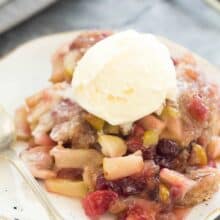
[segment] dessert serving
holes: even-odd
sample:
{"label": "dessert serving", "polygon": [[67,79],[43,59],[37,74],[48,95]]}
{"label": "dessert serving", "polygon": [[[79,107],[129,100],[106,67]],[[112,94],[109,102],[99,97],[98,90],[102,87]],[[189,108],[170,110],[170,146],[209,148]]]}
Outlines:
{"label": "dessert serving", "polygon": [[86,214],[90,219],[96,219],[108,212],[121,220],[180,220],[186,217],[188,209],[212,197],[219,187],[220,175],[215,162],[220,155],[219,119],[220,115],[220,99],[218,86],[208,80],[206,71],[196,57],[189,52],[173,49],[172,43],[152,35],[130,31],[115,33],[108,31],[88,31],[81,33],[75,38],[58,48],[52,58],[52,66],[51,85],[26,99],[25,104],[16,110],[15,119],[17,134],[17,139],[28,142],[28,148],[21,153],[21,157],[25,161],[34,177],[43,181],[48,191],[70,197],[80,198]]}

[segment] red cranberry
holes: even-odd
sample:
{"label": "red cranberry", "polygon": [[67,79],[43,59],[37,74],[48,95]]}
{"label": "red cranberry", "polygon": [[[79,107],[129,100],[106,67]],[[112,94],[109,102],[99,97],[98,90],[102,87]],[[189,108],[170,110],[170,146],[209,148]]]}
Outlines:
{"label": "red cranberry", "polygon": [[140,178],[138,178],[128,177],[113,181],[109,181],[105,179],[103,175],[101,175],[97,177],[96,184],[96,189],[99,190],[111,190],[122,196],[126,196],[135,195],[140,193],[144,190],[146,186],[145,181]]}
{"label": "red cranberry", "polygon": [[[187,165],[187,162],[183,164],[180,163],[182,163],[181,158],[180,160],[177,156],[177,158],[173,158],[167,157],[167,158],[163,156],[157,155],[154,159],[155,163],[161,167],[159,168],[166,168],[175,170],[180,171],[185,169]],[[183,162],[185,162],[184,160]]]}
{"label": "red cranberry", "polygon": [[127,145],[128,149],[130,152],[134,152],[141,149],[143,146],[143,140],[144,130],[142,126],[138,124],[135,124],[132,131],[131,135],[128,137],[127,141]]}
{"label": "red cranberry", "polygon": [[142,137],[143,136],[145,131],[143,127],[141,125],[137,124],[135,124],[133,128],[132,135],[138,137]]}
{"label": "red cranberry", "polygon": [[134,179],[130,177],[126,177],[128,178],[124,178],[120,180],[119,179],[119,184],[121,187],[123,197],[124,196],[129,196],[141,193],[145,188],[146,186],[146,182],[145,184],[144,180],[140,179]]}
{"label": "red cranberry", "polygon": [[180,151],[180,147],[177,144],[177,143],[171,140],[166,139],[162,139],[162,141],[161,139],[156,147],[156,151],[158,155],[166,157],[174,158],[178,155]]}
{"label": "red cranberry", "polygon": [[111,204],[115,202],[118,198],[118,196],[115,192],[107,190],[99,190],[101,191],[96,191],[89,194],[84,198],[82,202],[86,215],[87,215],[92,218],[92,217],[96,217],[101,215],[105,213],[108,209]]}
{"label": "red cranberry", "polygon": [[143,145],[143,142],[141,138],[137,137],[129,137],[129,138],[126,143],[127,145],[127,147],[130,152],[134,152],[138,150],[142,149]]}
{"label": "red cranberry", "polygon": [[194,96],[192,100],[191,101],[188,106],[188,110],[192,117],[199,122],[203,122],[207,120],[209,115],[208,107],[203,103],[202,99],[198,96]]}
{"label": "red cranberry", "polygon": [[150,147],[146,148],[143,148],[142,151],[143,159],[146,160],[152,160],[154,157],[156,153],[155,148],[156,147]]}
{"label": "red cranberry", "polygon": [[105,179],[103,174],[102,174],[98,176],[96,180],[96,190],[111,190],[115,192],[120,195],[122,194],[122,192],[121,188],[119,184],[116,183],[118,182],[113,181],[109,181]]}

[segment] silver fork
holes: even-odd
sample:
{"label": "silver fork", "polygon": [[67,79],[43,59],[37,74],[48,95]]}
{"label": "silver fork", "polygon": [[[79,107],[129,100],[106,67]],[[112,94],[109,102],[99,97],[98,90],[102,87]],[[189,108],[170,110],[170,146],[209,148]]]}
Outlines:
{"label": "silver fork", "polygon": [[48,216],[50,220],[64,220],[63,218],[54,207],[48,199],[45,193],[41,188],[37,181],[35,179],[31,174],[21,159],[17,156],[15,152],[11,147],[13,144],[15,140],[15,130],[13,121],[10,117],[4,110],[0,105],[0,158],[5,160],[9,162],[18,172],[31,189],[36,196],[39,200],[44,208],[47,210]]}

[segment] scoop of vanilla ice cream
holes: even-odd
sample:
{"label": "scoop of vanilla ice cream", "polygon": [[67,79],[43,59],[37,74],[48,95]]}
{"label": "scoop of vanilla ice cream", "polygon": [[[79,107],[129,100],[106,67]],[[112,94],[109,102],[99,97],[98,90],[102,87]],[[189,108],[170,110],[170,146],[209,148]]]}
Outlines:
{"label": "scoop of vanilla ice cream", "polygon": [[125,31],[113,35],[97,43],[89,49],[78,63],[74,73],[74,78],[72,81],[74,99],[85,109],[89,112],[105,120],[111,124],[116,125],[135,121],[159,109],[166,99],[175,99],[176,93],[176,72],[168,50],[163,44],[158,41],[156,37],[150,34],[142,34],[135,31]]}

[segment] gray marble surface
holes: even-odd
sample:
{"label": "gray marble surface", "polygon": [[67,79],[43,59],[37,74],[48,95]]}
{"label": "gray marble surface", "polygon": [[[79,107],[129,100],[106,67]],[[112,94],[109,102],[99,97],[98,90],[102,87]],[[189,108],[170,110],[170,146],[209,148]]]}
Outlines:
{"label": "gray marble surface", "polygon": [[107,29],[136,29],[140,31],[150,32],[162,35],[187,47],[196,52],[218,66],[220,66],[220,14],[216,11],[209,7],[201,0],[61,0],[50,8],[35,16],[12,30],[0,35],[0,56],[2,56],[19,45],[27,41],[41,36],[59,32],[80,29],[104,28]]}

